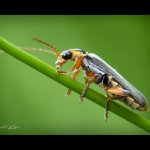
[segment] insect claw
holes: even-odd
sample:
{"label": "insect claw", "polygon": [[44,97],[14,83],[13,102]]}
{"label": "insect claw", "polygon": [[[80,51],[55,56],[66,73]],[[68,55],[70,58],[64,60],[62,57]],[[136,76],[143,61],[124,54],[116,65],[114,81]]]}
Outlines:
{"label": "insect claw", "polygon": [[55,70],[57,71],[54,73],[59,74],[59,71]]}
{"label": "insect claw", "polygon": [[70,93],[66,93],[65,96],[65,97],[69,97],[70,95]]}
{"label": "insect claw", "polygon": [[108,119],[108,113],[106,111],[104,114],[104,120],[107,121]]}
{"label": "insect claw", "polygon": [[66,75],[68,73],[65,71],[61,71],[57,70],[56,73],[62,75]]}
{"label": "insect claw", "polygon": [[71,90],[72,89],[67,89],[67,91],[65,95],[65,97],[66,97],[70,96]]}
{"label": "insect claw", "polygon": [[78,103],[80,106],[82,103],[82,101],[80,99]]}
{"label": "insect claw", "polygon": [[69,97],[70,95],[69,94],[65,94],[65,97]]}
{"label": "insect claw", "polygon": [[83,102],[83,97],[81,95],[79,99],[79,104],[82,104]]}

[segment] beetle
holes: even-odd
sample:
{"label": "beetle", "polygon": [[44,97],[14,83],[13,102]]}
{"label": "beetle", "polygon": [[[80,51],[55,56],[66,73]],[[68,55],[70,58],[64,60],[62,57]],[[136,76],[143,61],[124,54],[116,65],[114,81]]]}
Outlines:
{"label": "beetle", "polygon": [[[72,73],[72,78],[75,80],[80,70],[80,68],[82,68],[84,73],[85,85],[83,90],[80,96],[80,102],[83,102],[83,99],[91,83],[95,83],[96,84],[103,89],[106,93],[106,107],[104,115],[104,119],[106,120],[108,119],[108,115],[110,104],[112,100],[116,99],[121,101],[130,107],[130,108],[142,111],[148,111],[148,104],[146,99],[145,96],[130,83],[119,73],[112,67],[101,58],[95,54],[91,53],[89,53],[81,49],[75,48],[77,49],[69,49],[64,51],[60,53],[58,49],[51,45],[45,42],[35,38],[33,38],[33,40],[41,43],[51,48],[53,51],[45,51],[54,54],[57,58],[56,63],[55,61],[56,69],[58,74],[66,74]],[[62,71],[61,69],[64,64],[70,60],[74,61],[74,64],[70,71]],[[67,90],[66,96],[69,96],[72,90],[68,89]],[[40,49],[38,50],[43,51],[45,50]]]}

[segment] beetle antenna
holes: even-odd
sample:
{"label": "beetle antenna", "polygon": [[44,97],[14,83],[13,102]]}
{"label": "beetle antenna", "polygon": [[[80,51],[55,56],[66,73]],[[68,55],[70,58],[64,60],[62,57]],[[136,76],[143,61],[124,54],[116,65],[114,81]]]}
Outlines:
{"label": "beetle antenna", "polygon": [[43,44],[49,47],[53,50],[54,50],[56,56],[58,57],[60,54],[60,53],[57,48],[56,48],[53,46],[49,44],[44,41],[42,41],[36,38],[33,38],[33,40]]}
{"label": "beetle antenna", "polygon": [[[52,54],[56,56],[57,56],[55,52],[49,50],[37,48],[33,48],[23,47],[18,47],[26,51],[38,51]],[[0,54],[4,52],[4,51],[0,49]]]}
{"label": "beetle antenna", "polygon": [[18,47],[26,51],[38,51],[48,53],[55,55],[57,54],[49,50],[37,48],[32,48],[22,47]]}

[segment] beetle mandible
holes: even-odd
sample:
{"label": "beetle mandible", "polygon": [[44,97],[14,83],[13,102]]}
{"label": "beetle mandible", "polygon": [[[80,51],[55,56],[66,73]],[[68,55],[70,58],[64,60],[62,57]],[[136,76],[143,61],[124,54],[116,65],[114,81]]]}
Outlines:
{"label": "beetle mandible", "polygon": [[[83,102],[83,99],[91,83],[95,83],[103,89],[106,93],[106,109],[104,115],[104,119],[107,120],[108,116],[109,109],[110,103],[112,100],[117,99],[121,101],[133,109],[134,109],[142,111],[148,111],[148,106],[147,101],[143,94],[138,90],[121,75],[113,68],[97,55],[92,53],[87,53],[86,51],[79,49],[69,49],[64,51],[60,53],[57,48],[45,42],[35,38],[32,40],[34,40],[43,44],[51,48],[54,51],[48,51],[53,54],[57,57],[57,60],[55,64],[56,65],[56,69],[58,74],[67,74],[72,73],[72,78],[75,80],[80,70],[80,68],[82,68],[84,73],[85,85],[83,90],[80,96],[80,102]],[[74,64],[70,71],[66,72],[61,70],[62,65],[63,65],[69,60],[73,60]],[[70,95],[71,91],[70,89],[67,89],[66,97]]]}

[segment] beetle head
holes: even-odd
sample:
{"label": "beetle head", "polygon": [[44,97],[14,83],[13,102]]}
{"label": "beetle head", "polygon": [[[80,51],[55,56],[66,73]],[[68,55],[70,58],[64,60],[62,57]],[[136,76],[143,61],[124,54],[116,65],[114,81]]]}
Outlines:
{"label": "beetle head", "polygon": [[66,61],[70,60],[72,57],[72,51],[68,50],[63,51],[60,55],[59,55],[57,60],[55,64],[56,65],[56,69],[59,70],[62,66],[65,62],[66,64]]}

